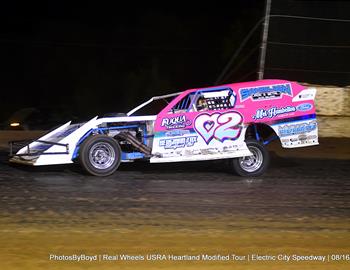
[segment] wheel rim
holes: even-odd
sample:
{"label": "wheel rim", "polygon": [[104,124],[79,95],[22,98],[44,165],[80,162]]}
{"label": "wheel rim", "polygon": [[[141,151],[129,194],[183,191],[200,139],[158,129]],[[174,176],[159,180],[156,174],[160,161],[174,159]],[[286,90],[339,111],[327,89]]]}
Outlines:
{"label": "wheel rim", "polygon": [[260,169],[260,168],[263,163],[263,154],[260,149],[254,146],[249,146],[249,149],[253,155],[239,158],[239,163],[242,169],[247,172],[254,172]]}
{"label": "wheel rim", "polygon": [[91,148],[89,152],[89,160],[92,166],[98,169],[106,169],[112,166],[116,158],[115,150],[114,150],[113,146],[105,142],[101,142],[94,144]]}

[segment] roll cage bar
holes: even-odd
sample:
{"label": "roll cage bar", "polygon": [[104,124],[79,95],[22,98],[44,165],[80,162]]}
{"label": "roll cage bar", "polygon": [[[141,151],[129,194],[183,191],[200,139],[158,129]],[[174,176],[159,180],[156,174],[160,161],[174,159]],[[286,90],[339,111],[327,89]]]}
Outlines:
{"label": "roll cage bar", "polygon": [[[152,98],[136,107],[128,112],[128,113],[125,115],[130,116],[142,108],[146,106],[155,100],[164,99],[177,96],[185,92],[175,92],[177,93],[173,93],[165,95],[152,97]],[[230,87],[224,86],[220,86],[222,87],[204,88],[202,88],[195,91],[189,93],[189,94],[193,94],[195,97],[201,94],[201,93],[208,92],[225,90],[229,90],[232,94],[233,93],[232,89]],[[195,99],[196,98],[192,99],[190,105],[187,109],[187,111],[191,109],[194,104],[195,100]]]}
{"label": "roll cage bar", "polygon": [[165,95],[152,97],[152,98],[136,107],[128,112],[128,113],[125,115],[130,116],[136,112],[137,111],[149,104],[155,100],[164,99],[171,97],[174,97],[179,95],[184,92],[176,92],[178,93],[173,93]]}

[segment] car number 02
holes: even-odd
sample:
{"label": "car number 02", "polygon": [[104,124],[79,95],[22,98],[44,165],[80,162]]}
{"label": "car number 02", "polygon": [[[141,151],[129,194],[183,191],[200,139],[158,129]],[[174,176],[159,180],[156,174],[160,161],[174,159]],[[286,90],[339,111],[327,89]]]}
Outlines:
{"label": "car number 02", "polygon": [[235,140],[240,136],[242,128],[241,124],[243,121],[242,115],[237,112],[228,112],[224,113],[218,113],[210,114],[204,113],[197,116],[195,120],[194,127],[196,131],[204,140],[208,145],[214,138],[222,142],[228,140]]}

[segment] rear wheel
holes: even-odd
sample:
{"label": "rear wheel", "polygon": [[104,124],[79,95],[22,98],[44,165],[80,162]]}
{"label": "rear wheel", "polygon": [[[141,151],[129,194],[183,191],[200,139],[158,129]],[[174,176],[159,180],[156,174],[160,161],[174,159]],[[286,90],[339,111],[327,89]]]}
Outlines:
{"label": "rear wheel", "polygon": [[112,174],[116,171],[120,164],[121,158],[121,149],[117,141],[110,137],[103,135],[95,135],[88,138],[84,141],[80,147],[79,154],[79,161],[82,167],[90,174],[97,176],[107,176]]}
{"label": "rear wheel", "polygon": [[267,170],[269,163],[269,153],[265,147],[261,143],[257,141],[249,138],[246,142],[248,148],[253,155],[250,156],[240,157],[232,160],[232,166],[234,170],[238,175],[243,176],[258,176],[263,174]]}

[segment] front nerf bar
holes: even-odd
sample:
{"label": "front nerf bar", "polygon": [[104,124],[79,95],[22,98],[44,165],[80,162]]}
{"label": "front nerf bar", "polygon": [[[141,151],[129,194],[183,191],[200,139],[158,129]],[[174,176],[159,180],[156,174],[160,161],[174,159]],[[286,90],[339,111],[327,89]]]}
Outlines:
{"label": "front nerf bar", "polygon": [[[20,140],[16,141],[10,141],[9,144],[9,155],[10,157],[33,156],[43,155],[62,154],[69,154],[69,144],[65,144],[61,143],[53,142],[42,140]],[[44,152],[48,149],[39,150],[35,149],[35,151],[31,151],[30,146],[31,142],[32,143],[35,142],[45,144],[52,146],[55,145],[65,147],[65,151],[59,152]],[[14,147],[19,148],[17,147],[22,148],[26,146],[27,147],[27,151],[25,153],[21,154],[14,154]]]}

